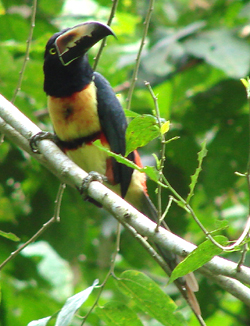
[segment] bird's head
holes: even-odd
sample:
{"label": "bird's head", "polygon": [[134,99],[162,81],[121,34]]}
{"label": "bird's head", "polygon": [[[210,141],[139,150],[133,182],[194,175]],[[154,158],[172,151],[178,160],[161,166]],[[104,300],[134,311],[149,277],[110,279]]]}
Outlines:
{"label": "bird's head", "polygon": [[92,21],[94,22],[86,22],[64,30],[60,32],[55,34],[51,37],[47,43],[45,51],[45,60],[48,60],[57,57],[60,61],[63,66],[68,66],[72,62],[78,58],[83,56],[89,49],[99,41],[109,35],[115,35],[109,26],[98,22]]}
{"label": "bird's head", "polygon": [[99,41],[109,35],[115,35],[109,26],[98,22],[92,21],[94,22],[86,22],[64,30],[53,35],[47,43],[44,58],[44,91],[49,95],[59,97],[68,96],[85,87],[92,80],[93,72],[88,62],[86,52]]}

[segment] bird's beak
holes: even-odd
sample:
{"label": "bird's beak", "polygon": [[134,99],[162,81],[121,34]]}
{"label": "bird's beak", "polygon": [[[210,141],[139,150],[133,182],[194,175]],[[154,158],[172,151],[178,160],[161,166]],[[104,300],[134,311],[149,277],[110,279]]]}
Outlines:
{"label": "bird's beak", "polygon": [[97,22],[85,22],[67,30],[56,39],[55,43],[57,52],[60,59],[63,65],[66,66],[76,59],[82,56],[95,44],[102,39],[109,35],[115,36],[114,32],[112,31],[110,27],[104,24]]}

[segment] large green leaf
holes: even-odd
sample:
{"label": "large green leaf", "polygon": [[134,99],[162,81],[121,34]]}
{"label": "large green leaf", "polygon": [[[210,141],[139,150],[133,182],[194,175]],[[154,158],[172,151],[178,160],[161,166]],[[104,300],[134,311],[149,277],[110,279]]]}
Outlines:
{"label": "large green leaf", "polygon": [[93,285],[82,291],[67,299],[66,303],[64,305],[60,311],[57,317],[56,321],[55,326],[69,326],[76,312],[87,299],[97,284],[99,282],[96,280],[93,284]]}
{"label": "large green leaf", "polygon": [[82,291],[67,299],[67,300],[61,310],[52,316],[45,317],[41,319],[32,321],[27,325],[30,326],[44,326],[49,325],[50,320],[57,318],[56,319],[55,326],[69,326],[71,323],[74,316],[76,312],[88,298],[91,293],[97,284],[98,280],[94,281],[93,285]]}
{"label": "large green leaf", "polygon": [[37,320],[32,321],[26,326],[46,326],[50,320],[51,318],[51,316],[50,316]]}
{"label": "large green leaf", "polygon": [[95,311],[102,320],[109,326],[143,326],[142,322],[141,322],[136,313],[127,306],[121,303],[117,302],[110,302],[100,307],[96,307]]}
{"label": "large green leaf", "polygon": [[163,291],[156,283],[143,273],[135,271],[127,271],[122,273],[120,277],[117,281],[117,284],[121,291],[133,300],[138,306],[141,310],[159,321],[163,325],[170,326],[185,325],[185,321],[183,317],[180,313],[175,311],[177,307],[173,300],[165,293]]}
{"label": "large green leaf", "polygon": [[145,146],[148,143],[152,140],[160,136],[160,131],[155,117],[151,115],[144,115],[136,117],[129,123],[127,130],[126,131],[126,152],[125,156],[126,156],[134,150],[135,150],[139,147]]}
{"label": "large green leaf", "polygon": [[[196,270],[212,259],[214,256],[220,254],[222,251],[222,249],[214,244],[209,240],[206,240],[187,256],[183,261],[179,263],[172,273],[169,282],[173,282],[176,279]],[[219,243],[223,245],[224,245],[229,241],[223,236],[215,236],[214,239],[215,240]]]}

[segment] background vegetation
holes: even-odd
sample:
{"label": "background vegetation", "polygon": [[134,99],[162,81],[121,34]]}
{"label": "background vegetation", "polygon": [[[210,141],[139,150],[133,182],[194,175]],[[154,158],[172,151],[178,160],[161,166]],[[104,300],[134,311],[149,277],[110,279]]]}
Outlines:
{"label": "background vegetation", "polygon": [[[235,172],[245,173],[247,168],[249,145],[249,111],[245,90],[239,79],[249,75],[250,53],[250,1],[198,0],[158,0],[155,4],[143,53],[137,83],[132,97],[131,110],[141,113],[151,113],[154,107],[153,100],[143,81],[149,81],[157,97],[162,117],[172,122],[167,138],[180,137],[166,146],[166,161],[164,172],[172,186],[184,197],[188,195],[190,178],[197,166],[197,155],[202,141],[206,138],[208,152],[191,205],[202,223],[211,231],[225,225],[221,233],[231,239],[235,239],[240,235],[248,215],[249,191],[246,178],[239,176]],[[63,198],[60,223],[54,224],[31,246],[3,268],[1,272],[1,291],[0,322],[2,326],[27,325],[30,321],[54,314],[69,296],[90,286],[97,277],[102,282],[109,268],[112,254],[115,248],[116,221],[103,210],[83,201],[74,189],[67,188]],[[17,235],[22,243],[28,240],[53,214],[54,204],[59,182],[52,174],[6,139],[0,147],[0,229]],[[52,130],[46,111],[46,97],[43,91],[43,51],[48,38],[60,29],[89,20],[107,21],[112,3],[105,0],[38,0],[38,4],[30,55],[21,86],[14,104],[43,130]],[[148,8],[148,1],[120,0],[112,26],[119,40],[110,37],[97,68],[110,82],[119,95],[124,107],[143,30],[143,24]],[[29,35],[32,4],[30,0],[0,0],[0,91],[9,101],[13,98],[26,51],[26,41]],[[250,323],[249,308],[214,284],[197,273],[200,289],[197,295],[207,325],[246,325]],[[161,285],[177,302],[189,325],[198,324],[172,285],[166,287],[166,276],[128,232],[122,232],[120,253],[115,268],[117,275],[128,269],[143,271]],[[167,222],[173,232],[197,244],[204,242],[204,235],[193,220],[177,205],[173,204],[167,217]],[[114,300],[124,303],[140,312],[116,287],[114,280],[110,278],[100,299],[101,305]],[[159,154],[160,142],[156,139],[140,150],[145,165],[154,165],[153,153]],[[4,261],[17,247],[17,243],[1,236],[0,241],[0,262]],[[98,294],[94,291],[78,313],[83,316],[88,312]],[[87,325],[103,325],[99,314],[94,311],[87,320]],[[144,325],[160,325],[154,320],[143,314],[142,318]],[[149,195],[156,203],[155,184],[149,181]],[[223,256],[236,262],[240,258],[240,253],[232,253]],[[163,191],[163,204],[168,203],[169,192]],[[89,54],[91,63],[98,48],[94,48]],[[250,264],[248,255],[245,264]],[[77,319],[74,325],[80,325]]]}

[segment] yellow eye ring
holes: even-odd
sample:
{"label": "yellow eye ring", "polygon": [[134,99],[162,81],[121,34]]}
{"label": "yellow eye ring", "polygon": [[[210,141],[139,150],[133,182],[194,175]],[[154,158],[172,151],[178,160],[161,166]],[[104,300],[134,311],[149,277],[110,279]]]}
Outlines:
{"label": "yellow eye ring", "polygon": [[54,47],[50,49],[49,52],[51,55],[55,55],[56,53],[56,49]]}

